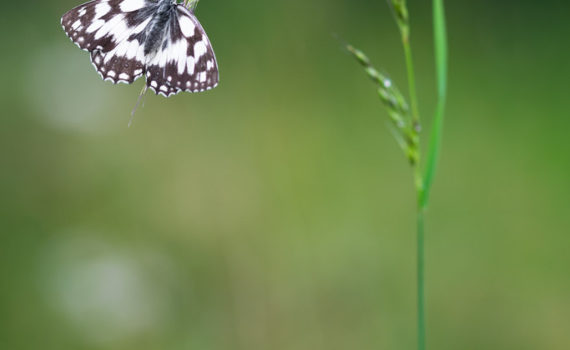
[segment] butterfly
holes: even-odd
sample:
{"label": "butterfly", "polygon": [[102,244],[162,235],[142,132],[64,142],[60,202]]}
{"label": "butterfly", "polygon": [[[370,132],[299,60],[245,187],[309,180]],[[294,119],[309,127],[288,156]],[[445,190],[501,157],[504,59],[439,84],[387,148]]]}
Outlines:
{"label": "butterfly", "polygon": [[219,79],[218,65],[213,49],[204,29],[193,13],[196,0],[188,7],[188,0],[181,4],[175,0],[93,0],[74,8],[63,15],[60,22],[68,37],[80,48],[90,53],[92,64],[103,79],[116,83],[132,83],[144,74],[146,78],[146,86],[156,93],[168,97],[182,91],[199,92],[211,89],[217,86]]}

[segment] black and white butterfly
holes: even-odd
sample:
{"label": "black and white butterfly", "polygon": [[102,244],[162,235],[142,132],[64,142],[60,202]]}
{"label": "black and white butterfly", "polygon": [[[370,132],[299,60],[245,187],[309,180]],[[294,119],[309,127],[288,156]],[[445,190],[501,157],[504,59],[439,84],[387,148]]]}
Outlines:
{"label": "black and white butterfly", "polygon": [[211,89],[217,86],[219,80],[218,65],[210,42],[203,28],[195,16],[192,9],[186,7],[186,1],[179,5],[176,0],[93,0],[71,10],[62,16],[61,23],[64,30],[74,43],[82,49],[90,52],[92,64],[103,79],[116,83],[131,83],[141,76],[146,74],[146,86],[156,93],[167,97],[182,91],[197,92]]}

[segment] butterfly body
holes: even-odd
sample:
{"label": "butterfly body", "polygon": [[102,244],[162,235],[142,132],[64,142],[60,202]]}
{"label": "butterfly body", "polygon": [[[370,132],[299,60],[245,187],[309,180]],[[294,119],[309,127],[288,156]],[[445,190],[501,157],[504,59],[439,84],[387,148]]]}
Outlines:
{"label": "butterfly body", "polygon": [[174,10],[176,5],[170,0],[160,0],[157,10],[149,25],[147,32],[147,39],[145,40],[144,53],[149,54],[153,51],[159,48],[161,43],[163,42],[163,37],[165,34],[165,29],[168,22],[175,13]]}
{"label": "butterfly body", "polygon": [[156,93],[167,97],[182,91],[193,92],[208,90],[217,86],[219,79],[217,62],[210,42],[203,28],[192,11],[173,0],[94,0],[77,7],[64,14],[61,21],[63,28],[72,41],[82,49],[90,52],[93,65],[104,80],[108,80],[114,83],[131,83],[141,76],[146,75],[146,86]]}

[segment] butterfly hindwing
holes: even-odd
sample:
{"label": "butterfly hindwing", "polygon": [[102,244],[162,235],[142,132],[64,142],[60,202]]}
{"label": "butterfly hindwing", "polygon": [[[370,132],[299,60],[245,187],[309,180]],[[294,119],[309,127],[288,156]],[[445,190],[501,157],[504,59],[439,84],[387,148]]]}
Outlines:
{"label": "butterfly hindwing", "polygon": [[91,52],[91,61],[98,72],[104,80],[109,80],[115,83],[120,82],[131,83],[144,73],[144,56],[142,52],[142,41],[135,37],[145,31],[157,3],[146,0],[95,0],[72,9],[62,17],[62,24],[67,35],[81,48]]}
{"label": "butterfly hindwing", "polygon": [[182,91],[197,92],[208,90],[217,86],[219,79],[218,67],[213,49],[204,29],[194,15],[182,5],[178,5],[176,9],[172,14],[173,18],[169,22],[166,34],[159,50],[149,63],[147,67],[147,86],[156,93],[168,96]]}
{"label": "butterfly hindwing", "polygon": [[120,18],[126,22],[126,26],[117,25],[120,30],[113,34],[106,44],[91,51],[91,61],[104,80],[109,80],[115,83],[120,82],[131,83],[144,74],[146,58],[144,51],[145,30],[152,18],[147,14],[150,8],[145,8],[134,11],[117,15]]}

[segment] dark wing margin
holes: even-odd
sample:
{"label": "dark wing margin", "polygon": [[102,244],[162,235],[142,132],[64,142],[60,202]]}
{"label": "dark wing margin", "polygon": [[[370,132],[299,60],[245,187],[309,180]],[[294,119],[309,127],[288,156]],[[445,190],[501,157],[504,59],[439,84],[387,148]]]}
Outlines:
{"label": "dark wing margin", "polygon": [[91,52],[91,61],[97,71],[103,79],[116,83],[120,82],[131,83],[144,73],[144,61],[143,42],[144,30],[148,24],[152,14],[156,7],[156,2],[148,0],[94,0],[78,6],[63,15],[61,21],[63,29],[73,42],[83,50]]}
{"label": "dark wing margin", "polygon": [[219,81],[219,74],[217,61],[211,44],[204,29],[190,10],[179,4],[172,13],[167,29],[162,46],[149,61],[146,67],[147,81],[147,86],[156,93],[167,97],[182,91],[191,92],[201,92],[216,87]]}
{"label": "dark wing margin", "polygon": [[[83,50],[89,51],[95,48],[96,42],[94,38],[95,33],[91,32],[86,32],[86,29],[101,17],[109,12],[111,8],[106,0],[94,0],[75,7],[63,15],[61,19],[61,24],[67,36],[79,47]],[[96,15],[96,8],[98,9],[98,13]]]}

